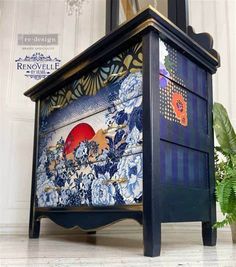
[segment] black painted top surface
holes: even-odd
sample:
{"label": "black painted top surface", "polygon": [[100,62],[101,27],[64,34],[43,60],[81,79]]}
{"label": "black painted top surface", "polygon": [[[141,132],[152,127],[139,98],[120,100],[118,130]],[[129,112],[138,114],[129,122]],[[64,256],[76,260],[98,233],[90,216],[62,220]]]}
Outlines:
{"label": "black painted top surface", "polygon": [[72,79],[75,75],[79,75],[83,73],[92,66],[96,66],[103,58],[117,51],[129,41],[140,40],[140,37],[148,30],[153,30],[158,32],[161,38],[171,43],[185,54],[203,67],[209,72],[213,74],[219,65],[219,60],[208,51],[191,38],[170,21],[150,6],[130,20],[121,25],[119,28],[102,38],[83,52],[65,64],[59,69],[37,84],[25,92],[25,96],[29,97],[34,101],[41,99],[50,93],[55,91],[57,86],[62,84]]}

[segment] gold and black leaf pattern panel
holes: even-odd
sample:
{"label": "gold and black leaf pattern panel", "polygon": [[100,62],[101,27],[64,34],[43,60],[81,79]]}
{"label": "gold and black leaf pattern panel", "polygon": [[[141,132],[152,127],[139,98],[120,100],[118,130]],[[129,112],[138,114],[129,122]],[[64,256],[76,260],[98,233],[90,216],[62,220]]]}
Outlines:
{"label": "gold and black leaf pattern panel", "polygon": [[69,103],[71,102],[73,96],[72,94],[71,85],[69,85],[65,87],[57,91],[57,92],[52,95],[51,95],[41,102],[41,116],[45,117],[46,116],[47,116],[53,111],[57,109],[65,106]]}
{"label": "gold and black leaf pattern panel", "polygon": [[87,74],[78,79],[59,90],[42,101],[41,106],[41,116],[45,117],[49,115],[53,111],[58,108],[64,107],[70,103],[74,100],[84,95],[95,95],[101,88],[105,87],[109,83],[116,81],[120,76],[111,75],[116,74],[122,73],[124,75],[128,72],[133,72],[138,71],[142,69],[142,50],[141,43],[138,43],[130,48],[114,57],[110,60],[98,67],[91,71]]}

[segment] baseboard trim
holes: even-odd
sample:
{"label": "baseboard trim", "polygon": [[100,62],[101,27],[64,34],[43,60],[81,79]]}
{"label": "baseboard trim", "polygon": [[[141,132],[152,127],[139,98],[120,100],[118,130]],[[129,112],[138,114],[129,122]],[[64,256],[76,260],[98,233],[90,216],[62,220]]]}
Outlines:
{"label": "baseboard trim", "polygon": [[[83,232],[77,228],[69,229],[65,229],[55,224],[47,219],[43,219],[41,226],[41,235],[58,235],[67,234],[65,235],[72,234],[80,234]],[[162,224],[162,228],[164,232],[197,232],[201,231],[201,222],[186,222],[184,223],[168,223]],[[136,221],[130,220],[122,221],[103,228],[101,231],[105,233],[114,233],[118,231],[121,232],[134,232],[141,231],[142,227]],[[28,235],[28,224],[0,224],[0,235]],[[223,232],[230,232],[230,227],[228,226],[217,230]]]}

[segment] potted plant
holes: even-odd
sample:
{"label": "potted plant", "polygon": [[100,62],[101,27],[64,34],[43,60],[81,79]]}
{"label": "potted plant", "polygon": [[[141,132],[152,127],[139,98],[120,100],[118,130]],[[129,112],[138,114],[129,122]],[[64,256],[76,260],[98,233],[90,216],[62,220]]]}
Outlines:
{"label": "potted plant", "polygon": [[214,227],[222,227],[226,225],[230,224],[232,233],[232,238],[234,243],[236,243],[236,135],[234,130],[229,119],[226,109],[220,103],[215,103],[213,107],[213,111],[214,129],[218,142],[220,146],[215,147],[215,156],[216,178],[216,196],[220,206],[222,212],[225,217],[222,221],[216,223]]}

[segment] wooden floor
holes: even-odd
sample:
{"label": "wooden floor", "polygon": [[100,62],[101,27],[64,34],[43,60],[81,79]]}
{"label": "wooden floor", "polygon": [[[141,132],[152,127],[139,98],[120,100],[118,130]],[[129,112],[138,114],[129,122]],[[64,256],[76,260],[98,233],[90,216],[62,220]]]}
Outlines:
{"label": "wooden floor", "polygon": [[110,267],[127,266],[131,267],[176,266],[208,266],[232,267],[236,266],[236,244],[232,245],[230,232],[225,230],[218,232],[218,243],[216,247],[203,247],[201,241],[200,227],[192,227],[163,225],[162,246],[162,250],[161,257],[153,258],[143,257],[142,238],[142,227],[135,225],[127,226],[117,224],[116,226],[106,228],[100,231],[95,235],[87,235],[83,233],[72,233],[68,230],[68,235],[48,235],[42,234],[39,239],[30,240],[24,235],[0,235],[0,266],[69,266]]}

